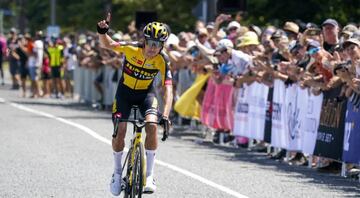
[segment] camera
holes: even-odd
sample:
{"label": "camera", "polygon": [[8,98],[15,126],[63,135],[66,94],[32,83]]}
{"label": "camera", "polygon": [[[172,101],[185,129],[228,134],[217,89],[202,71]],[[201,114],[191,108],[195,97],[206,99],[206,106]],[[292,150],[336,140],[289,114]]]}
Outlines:
{"label": "camera", "polygon": [[188,51],[188,55],[189,54],[195,58],[199,56],[200,55],[200,51],[198,47],[196,46],[191,47]]}

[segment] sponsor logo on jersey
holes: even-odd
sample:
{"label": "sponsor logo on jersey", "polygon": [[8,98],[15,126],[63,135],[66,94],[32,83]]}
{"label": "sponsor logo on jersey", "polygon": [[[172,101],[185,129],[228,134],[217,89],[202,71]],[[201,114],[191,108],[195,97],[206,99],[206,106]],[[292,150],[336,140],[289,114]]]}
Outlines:
{"label": "sponsor logo on jersey", "polygon": [[137,64],[142,65],[143,63],[143,61],[139,60],[137,60]]}
{"label": "sponsor logo on jersey", "polygon": [[133,65],[128,62],[128,64],[127,62],[124,68],[124,71],[125,73],[138,79],[145,80],[150,80],[154,78],[157,74],[159,72],[155,70],[151,70],[147,69],[145,70],[140,67],[136,66]]}

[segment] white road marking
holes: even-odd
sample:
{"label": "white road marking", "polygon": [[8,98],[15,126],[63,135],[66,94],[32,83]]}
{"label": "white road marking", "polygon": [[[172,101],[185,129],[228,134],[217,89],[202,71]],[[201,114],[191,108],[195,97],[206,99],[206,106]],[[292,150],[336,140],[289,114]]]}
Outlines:
{"label": "white road marking", "polygon": [[81,130],[90,135],[96,139],[107,144],[111,145],[111,141],[99,135],[99,134],[92,130],[87,127],[62,118],[58,117],[48,113],[43,112],[33,109],[15,103],[11,103],[9,104],[21,110],[23,110],[29,112],[46,117],[51,118],[64,123],[75,127]]}
{"label": "white road marking", "polygon": [[5,99],[1,98],[0,99],[0,103],[5,103]]}
{"label": "white road marking", "polygon": [[[109,140],[103,137],[94,131],[87,127],[68,120],[58,117],[54,115],[33,109],[14,103],[9,103],[10,105],[19,109],[25,111],[39,115],[49,118],[54,119],[63,123],[70,125],[79,129],[90,135],[96,139],[100,141],[109,145],[111,145],[111,140]],[[186,176],[190,177],[203,183],[219,190],[235,197],[242,198],[248,198],[248,197],[230,189],[224,186],[218,184],[184,169],[180,168],[176,166],[159,160],[155,160],[155,163],[162,166],[166,167],[172,170],[180,173]],[[1,99],[0,97],[0,101],[1,103]]]}

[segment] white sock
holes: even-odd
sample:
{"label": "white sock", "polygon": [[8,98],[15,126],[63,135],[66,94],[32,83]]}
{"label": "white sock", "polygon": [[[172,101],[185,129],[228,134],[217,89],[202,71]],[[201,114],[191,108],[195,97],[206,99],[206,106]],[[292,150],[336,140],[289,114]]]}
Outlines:
{"label": "white sock", "polygon": [[114,157],[114,173],[120,174],[121,176],[122,172],[122,165],[121,161],[122,159],[123,151],[117,152],[114,151],[113,153]]}
{"label": "white sock", "polygon": [[147,178],[149,176],[153,176],[153,172],[155,160],[156,150],[146,150],[146,157],[147,161],[146,168],[146,174]]}

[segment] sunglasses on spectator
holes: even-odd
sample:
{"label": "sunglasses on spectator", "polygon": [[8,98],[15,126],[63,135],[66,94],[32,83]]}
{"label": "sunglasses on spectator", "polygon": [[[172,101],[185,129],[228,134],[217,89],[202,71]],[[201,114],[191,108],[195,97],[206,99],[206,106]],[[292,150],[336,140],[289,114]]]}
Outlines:
{"label": "sunglasses on spectator", "polygon": [[152,40],[146,39],[148,40],[145,40],[146,45],[150,47],[160,48],[163,47],[163,42]]}
{"label": "sunglasses on spectator", "polygon": [[236,28],[238,27],[231,27],[233,28],[229,28],[228,31],[231,32],[238,29]]}
{"label": "sunglasses on spectator", "polygon": [[320,51],[320,48],[316,47],[317,48],[313,48],[309,49],[307,53],[310,55],[316,54],[316,53]]}

